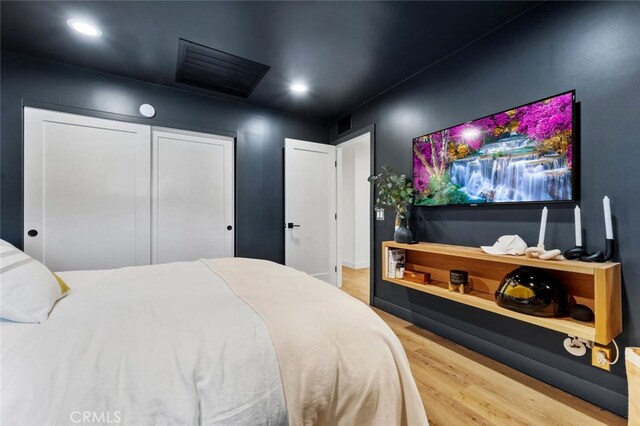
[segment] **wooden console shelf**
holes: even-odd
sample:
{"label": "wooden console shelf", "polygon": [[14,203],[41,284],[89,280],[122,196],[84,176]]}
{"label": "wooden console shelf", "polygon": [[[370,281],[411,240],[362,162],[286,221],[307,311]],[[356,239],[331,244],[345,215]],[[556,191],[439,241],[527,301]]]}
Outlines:
{"label": "wooden console shelf", "polygon": [[[622,331],[621,300],[621,285],[620,264],[611,262],[603,263],[588,263],[576,261],[547,261],[519,256],[486,254],[479,248],[429,243],[405,244],[388,241],[383,243],[382,277],[385,281],[488,311],[518,320],[595,342],[605,346]],[[528,315],[503,308],[496,304],[494,294],[505,274],[520,266],[529,266],[543,269],[560,283],[577,302],[588,306],[594,311],[595,321],[587,323],[574,320],[569,317],[555,318],[545,318]],[[431,273],[432,282],[428,284],[416,284],[408,281],[387,276],[387,248],[392,249],[404,249],[406,253],[405,265],[408,270]],[[452,268],[468,271],[472,291],[464,294],[448,291],[449,272]]]}

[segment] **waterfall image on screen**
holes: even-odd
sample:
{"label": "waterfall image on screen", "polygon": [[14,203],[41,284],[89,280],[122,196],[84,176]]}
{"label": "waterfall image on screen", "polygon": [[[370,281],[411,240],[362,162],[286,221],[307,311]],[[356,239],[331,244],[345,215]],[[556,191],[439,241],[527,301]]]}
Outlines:
{"label": "waterfall image on screen", "polygon": [[415,138],[413,142],[413,179],[416,192],[415,205],[435,205],[565,201],[573,200],[572,174],[573,158],[573,91],[443,130]]}

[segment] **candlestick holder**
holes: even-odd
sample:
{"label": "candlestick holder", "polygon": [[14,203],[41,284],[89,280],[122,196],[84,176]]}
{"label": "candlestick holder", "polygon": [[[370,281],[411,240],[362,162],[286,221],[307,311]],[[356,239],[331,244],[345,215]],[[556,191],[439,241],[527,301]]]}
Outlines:
{"label": "candlestick holder", "polygon": [[587,256],[590,254],[581,246],[576,246],[576,247],[566,250],[563,254],[564,257],[569,260],[574,260],[579,259],[585,256]]}
{"label": "candlestick holder", "polygon": [[604,253],[601,251],[597,251],[592,253],[588,253],[584,256],[580,257],[580,260],[586,262],[598,262],[600,263],[608,261],[612,259],[614,251],[614,239],[606,239],[606,248]]}

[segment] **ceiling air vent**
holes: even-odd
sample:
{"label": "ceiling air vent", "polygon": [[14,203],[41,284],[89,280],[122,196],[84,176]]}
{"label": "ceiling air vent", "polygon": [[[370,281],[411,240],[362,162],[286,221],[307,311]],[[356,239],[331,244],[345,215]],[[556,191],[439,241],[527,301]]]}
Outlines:
{"label": "ceiling air vent", "polygon": [[338,120],[338,134],[340,134],[350,129],[351,129],[351,114],[347,115],[348,116],[343,117]]}
{"label": "ceiling air vent", "polygon": [[178,64],[177,63],[176,81],[182,83],[214,91],[241,97],[248,98],[270,67],[265,65],[183,39],[179,39]]}

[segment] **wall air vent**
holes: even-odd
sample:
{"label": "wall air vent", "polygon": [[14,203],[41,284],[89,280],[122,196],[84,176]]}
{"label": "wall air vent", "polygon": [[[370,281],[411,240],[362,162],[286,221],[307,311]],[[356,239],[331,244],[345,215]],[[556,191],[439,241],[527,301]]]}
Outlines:
{"label": "wall air vent", "polygon": [[178,59],[176,77],[177,82],[239,97],[248,98],[270,67],[265,65],[183,39],[179,39]]}

